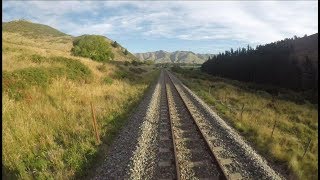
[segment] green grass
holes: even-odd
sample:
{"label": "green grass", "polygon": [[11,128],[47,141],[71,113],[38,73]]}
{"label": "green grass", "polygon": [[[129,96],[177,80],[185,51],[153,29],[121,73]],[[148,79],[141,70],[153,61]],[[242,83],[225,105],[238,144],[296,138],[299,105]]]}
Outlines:
{"label": "green grass", "polygon": [[[129,117],[135,110],[136,106],[141,102],[143,95],[150,88],[151,84],[154,84],[157,77],[158,77],[160,73],[159,69],[154,71],[150,71],[146,73],[149,75],[143,78],[138,81],[132,82],[132,85],[143,84],[149,84],[148,87],[143,90],[138,96],[134,97],[130,97],[127,101],[120,105],[121,106],[121,110],[112,113],[105,116],[101,117],[102,121],[101,125],[103,130],[102,133],[102,139],[103,143],[101,143],[97,149],[97,152],[90,156],[89,162],[85,165],[82,171],[78,171],[76,175],[76,179],[87,179],[91,178],[95,176],[96,169],[104,162],[105,156],[108,151],[109,146],[112,142],[116,136],[124,126],[126,124]],[[105,96],[106,99],[110,99],[110,96]],[[112,78],[107,78],[110,79]]]}
{"label": "green grass", "polygon": [[106,62],[110,60],[113,60],[114,56],[115,55],[111,52],[110,45],[106,40],[105,37],[97,35],[81,35],[83,36],[76,37],[73,41],[73,47],[71,51],[73,55],[78,56],[90,58],[96,61],[102,62]]}
{"label": "green grass", "polygon": [[23,34],[23,35],[28,37],[35,38],[51,36],[56,37],[63,36],[67,36],[67,34],[61,32],[49,26],[35,23],[30,22],[23,20],[19,20],[15,21],[1,23],[3,24],[3,31],[18,33]]}
{"label": "green grass", "polygon": [[[149,68],[145,73],[142,79],[129,82],[126,76],[124,79],[116,79],[110,76],[106,75],[101,78],[103,81],[94,81],[89,84],[83,84],[76,79],[59,77],[48,83],[49,76],[47,69],[34,68],[31,70],[28,68],[17,71],[10,72],[10,75],[19,77],[30,73],[24,79],[27,86],[19,90],[29,95],[18,100],[8,95],[8,91],[4,91],[4,107],[3,112],[4,140],[3,169],[5,178],[22,179],[53,179],[65,177],[71,178],[84,176],[89,173],[88,169],[102,159],[100,156],[106,152],[101,151],[101,147],[107,148],[112,141],[114,137],[124,125],[129,114],[133,108],[140,100],[146,89],[149,85],[158,75],[160,71],[154,71]],[[92,101],[97,112],[98,129],[104,144],[97,144],[92,129],[91,114],[88,101]],[[132,73],[129,68],[119,65],[116,72]],[[95,93],[99,92],[99,95],[90,95],[91,92]],[[39,74],[46,75],[45,78],[39,76]],[[110,72],[110,67],[105,70]],[[108,67],[112,64],[104,64]],[[42,85],[48,86],[44,89]],[[138,74],[130,74],[134,76]]]}
{"label": "green grass", "polygon": [[[271,161],[280,166],[286,171],[298,179],[318,179],[318,105],[310,103],[303,98],[299,97],[299,93],[296,93],[282,89],[280,94],[272,94],[265,90],[273,90],[276,87],[264,87],[250,83],[245,83],[217,77],[213,77],[196,70],[189,70],[178,68],[173,68],[179,78],[202,99],[216,110],[218,114],[237,130],[264,156]],[[301,159],[310,138],[311,144],[305,156]],[[271,138],[272,130],[276,119],[276,127]]]}
{"label": "green grass", "polygon": [[[30,58],[32,62],[41,63],[48,62],[55,65],[46,68],[40,67],[31,67],[17,70],[10,72],[3,71],[2,83],[4,92],[8,92],[10,98],[17,100],[24,98],[26,95],[23,91],[34,86],[38,86],[43,88],[47,88],[49,84],[51,84],[52,80],[59,77],[65,76],[69,79],[78,81],[89,82],[92,77],[90,69],[79,61],[62,57],[53,57],[49,58],[43,57],[39,55],[33,54]],[[57,64],[61,65],[63,66],[57,66]]]}
{"label": "green grass", "polygon": [[[71,41],[68,45],[55,42],[47,42],[48,39],[33,40],[17,34],[5,33],[3,44],[3,61],[4,65],[2,74],[3,86],[2,96],[3,100],[2,117],[2,134],[3,138],[2,169],[4,179],[74,179],[87,173],[90,167],[102,158],[95,158],[102,154],[101,146],[108,147],[114,136],[122,127],[129,112],[141,98],[145,90],[158,74],[150,67],[137,67],[146,70],[141,73],[130,71],[131,65],[126,66],[121,64],[96,62],[86,58],[75,58],[70,55]],[[92,126],[92,116],[90,106],[92,101],[96,114],[98,129],[101,138],[107,144],[97,144],[95,138]],[[128,76],[120,79],[112,77],[116,72],[130,75],[137,78],[133,81]],[[48,40],[55,40],[55,37]],[[14,43],[19,41],[19,45]]]}

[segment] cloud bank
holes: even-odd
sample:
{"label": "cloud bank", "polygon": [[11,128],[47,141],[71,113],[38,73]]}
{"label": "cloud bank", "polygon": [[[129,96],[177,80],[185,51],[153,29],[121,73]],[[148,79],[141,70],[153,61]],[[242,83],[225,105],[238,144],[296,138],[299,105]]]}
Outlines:
{"label": "cloud bank", "polygon": [[[169,50],[164,48],[170,47],[170,42],[175,41],[172,45],[176,48],[181,50],[191,48],[196,52],[219,51],[246,44],[256,45],[275,41],[290,37],[316,33],[318,28],[318,6],[317,1],[237,1],[183,1],[105,1],[107,2],[96,1],[3,1],[3,21],[8,21],[23,18],[39,23],[47,24],[69,34],[76,36],[83,34],[97,34],[104,35],[113,39],[118,40],[125,46],[130,47],[132,52],[139,52],[162,49]],[[187,47],[183,44],[188,41],[192,41],[193,46]],[[160,44],[153,44],[150,42],[157,42],[158,39]],[[143,47],[140,43],[144,43],[148,46]]]}

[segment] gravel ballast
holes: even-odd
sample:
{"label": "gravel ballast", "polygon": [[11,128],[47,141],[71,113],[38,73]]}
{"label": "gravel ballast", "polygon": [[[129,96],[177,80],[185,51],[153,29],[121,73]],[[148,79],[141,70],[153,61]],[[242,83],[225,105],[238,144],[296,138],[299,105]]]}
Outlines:
{"label": "gravel ballast", "polygon": [[208,131],[208,133],[217,138],[218,144],[223,147],[224,151],[225,152],[220,155],[224,156],[228,156],[232,158],[234,167],[230,167],[230,169],[234,168],[238,169],[236,171],[240,172],[245,179],[284,179],[280,174],[275,171],[269,166],[267,161],[261,156],[249,145],[245,141],[239,134],[222,119],[205,103],[179,80],[171,74],[171,76],[175,82],[176,86],[183,95],[195,108],[197,112],[201,118],[202,122]]}
{"label": "gravel ballast", "polygon": [[[170,135],[170,121],[163,119],[166,108],[163,104],[164,98],[162,97],[165,89],[164,82],[165,72],[162,71],[157,82],[150,87],[144,98],[131,116],[110,147],[107,153],[105,161],[96,171],[96,176],[91,179],[155,179],[175,176],[174,167],[170,166],[171,170],[158,168],[162,162],[172,162],[174,155],[167,150],[172,148],[172,138]],[[170,113],[172,117],[175,137],[179,139],[176,143],[178,151],[178,158],[180,162],[203,161],[211,158],[205,154],[204,141],[193,141],[201,137],[197,134],[193,133],[186,111],[182,107],[182,100],[185,101],[192,114],[200,128],[205,135],[206,139],[210,139],[211,143],[210,147],[218,147],[223,149],[216,154],[223,159],[231,159],[233,162],[225,167],[230,173],[240,173],[243,179],[284,179],[280,174],[273,170],[266,160],[262,157],[231,127],[223,120],[205,103],[170,73],[177,89],[181,95],[182,99],[179,99],[177,92],[173,91],[174,85],[167,86],[172,91],[168,91]],[[194,179],[203,175],[216,176],[217,172],[213,171],[214,165],[199,169],[186,167],[181,163],[180,167],[182,179]],[[160,149],[163,152],[159,153]]]}
{"label": "gravel ballast", "polygon": [[160,96],[160,81],[163,77],[163,73],[161,73],[156,84],[152,85],[135,111],[128,120],[127,124],[121,131],[115,139],[107,153],[105,161],[96,171],[96,176],[92,179],[150,179],[153,174],[157,149],[154,144],[157,137],[157,129],[159,117],[159,111],[158,111]]}

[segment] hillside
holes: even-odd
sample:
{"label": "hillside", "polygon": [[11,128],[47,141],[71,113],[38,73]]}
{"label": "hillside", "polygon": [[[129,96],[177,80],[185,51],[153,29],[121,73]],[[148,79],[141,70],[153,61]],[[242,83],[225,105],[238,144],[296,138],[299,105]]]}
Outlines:
{"label": "hillside", "polygon": [[240,48],[234,51],[233,49],[224,53],[220,53],[216,56],[212,57],[202,65],[201,69],[205,72],[213,75],[242,81],[251,82],[268,85],[273,85],[278,87],[291,89],[305,92],[306,97],[313,102],[317,102],[318,90],[318,33],[309,36],[289,38],[279,41],[263,45],[260,45],[255,49],[249,46],[245,48]]}
{"label": "hillside", "polygon": [[318,72],[318,33],[312,35],[298,38],[292,41],[294,50],[291,57],[296,58],[296,59],[299,64],[302,65],[305,60],[305,59],[307,55],[310,61],[311,59],[311,62]]}
{"label": "hillside", "polygon": [[[72,42],[75,37],[66,34],[56,29],[46,25],[34,23],[26,20],[16,20],[8,22],[3,22],[2,24],[3,26],[2,31],[4,32],[20,34],[21,35],[28,38],[35,39],[39,38],[41,39],[45,39],[49,41],[53,41],[53,39],[49,40],[48,38],[54,38],[54,40],[63,42],[67,44],[71,44],[72,46]],[[109,37],[104,37],[109,44],[111,48],[111,50],[114,55],[114,60],[117,61],[129,61],[138,59],[131,53],[129,51],[127,55],[124,53],[125,49],[125,48],[119,44],[118,48],[111,45],[114,41],[108,38]],[[68,51],[71,51],[71,47],[68,46]]]}
{"label": "hillside", "polygon": [[143,61],[150,60],[155,61],[155,63],[169,63],[167,62],[174,63],[194,63],[201,64],[206,61],[211,54],[196,54],[190,51],[182,51],[168,52],[161,50],[160,51],[141,53],[135,53],[134,55],[139,59]]}
{"label": "hillside", "polygon": [[[98,142],[93,134],[91,102],[95,111],[98,132],[103,144],[109,144],[125,122],[130,111],[141,99],[145,91],[158,74],[151,66],[110,61],[102,63],[88,58],[78,57],[71,55],[70,51],[73,46],[73,37],[58,33],[54,30],[46,31],[47,27],[27,22],[16,21],[9,23],[11,28],[5,27],[2,32],[2,151],[2,179],[73,179],[77,175],[82,175],[92,163],[104,158],[95,159],[102,145]],[[20,33],[26,23],[31,30]],[[29,35],[35,35],[41,30],[42,34],[36,38]],[[35,27],[39,31],[34,31]],[[57,35],[52,36],[52,32]]]}
{"label": "hillside", "polygon": [[7,22],[3,22],[2,25],[2,31],[7,32],[19,33],[25,36],[27,36],[31,38],[44,37],[53,36],[51,37],[67,36],[69,35],[59,31],[58,30],[46,25],[34,23],[31,22],[26,20],[15,20],[13,21]]}

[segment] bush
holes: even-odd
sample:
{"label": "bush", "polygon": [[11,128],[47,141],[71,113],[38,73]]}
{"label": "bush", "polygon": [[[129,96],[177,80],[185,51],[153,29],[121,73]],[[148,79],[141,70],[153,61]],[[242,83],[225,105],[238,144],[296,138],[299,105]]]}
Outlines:
{"label": "bush", "polygon": [[126,48],[123,53],[126,55],[128,55],[128,52]]}
{"label": "bush", "polygon": [[124,71],[116,71],[113,76],[113,78],[118,79],[124,79],[128,77],[128,73]]}
{"label": "bush", "polygon": [[146,72],[147,72],[147,71],[141,68],[137,68],[131,67],[128,69],[132,72],[137,73],[135,74],[140,74]]}
{"label": "bush", "polygon": [[145,64],[149,65],[153,65],[154,63],[155,62],[151,60],[147,60],[146,62],[145,60]]}
{"label": "bush", "polygon": [[115,49],[116,48],[120,45],[115,41],[112,43],[112,45]]}
{"label": "bush", "polygon": [[141,61],[133,60],[131,63],[132,65],[137,66],[143,64]]}
{"label": "bush", "polygon": [[35,63],[41,63],[46,60],[45,59],[45,58],[39,55],[35,54],[34,53],[31,57],[31,61]]}
{"label": "bush", "polygon": [[107,84],[111,85],[113,83],[113,79],[109,77],[105,77],[103,80],[104,83]]}
{"label": "bush", "polygon": [[100,72],[105,72],[106,70],[106,65],[104,64],[100,64],[102,65],[98,65],[97,68]]}
{"label": "bush", "polygon": [[126,66],[127,66],[131,63],[129,61],[125,61],[124,64]]}
{"label": "bush", "polygon": [[106,41],[105,37],[96,35],[84,35],[78,37],[74,39],[73,43],[73,47],[71,50],[72,54],[76,56],[87,57],[97,61],[104,62],[111,60],[113,60],[114,56],[110,49],[109,43]]}

